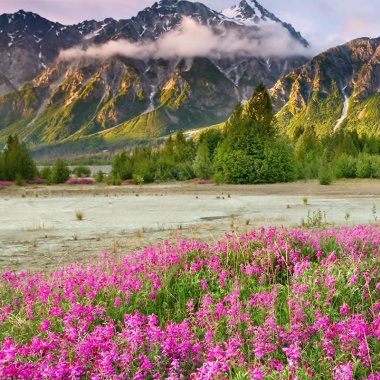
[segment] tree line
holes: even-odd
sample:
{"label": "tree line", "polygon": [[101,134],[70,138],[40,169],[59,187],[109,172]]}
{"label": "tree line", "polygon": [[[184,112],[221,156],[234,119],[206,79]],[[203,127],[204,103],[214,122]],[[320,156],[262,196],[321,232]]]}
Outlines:
{"label": "tree line", "polygon": [[178,131],[174,137],[170,136],[162,149],[154,149],[150,146],[135,148],[131,155],[124,152],[117,154],[113,162],[112,177],[122,180],[130,179],[137,183],[150,182],[157,180],[186,180],[194,178],[207,179],[212,179],[216,182],[239,183],[252,183],[285,182],[295,180],[296,176],[293,150],[290,144],[276,133],[273,108],[268,91],[263,84],[259,84],[251,98],[245,106],[240,103],[236,106],[223,131],[215,129],[210,129],[202,133],[197,140],[186,138],[182,131]]}
{"label": "tree line", "polygon": [[[177,180],[182,181],[197,178],[204,180],[212,180],[217,183],[248,184],[286,182],[302,179],[318,178],[321,184],[329,184],[336,178],[380,178],[380,139],[376,136],[360,135],[356,132],[343,129],[331,134],[318,138],[312,126],[306,128],[296,139],[292,140],[279,133],[276,127],[276,120],[270,96],[264,85],[260,82],[247,104],[238,103],[223,130],[209,129],[200,134],[197,139],[189,138],[181,131],[169,137],[163,145],[155,148],[150,145],[135,147],[132,152],[122,151],[114,156],[110,181],[114,184],[120,184],[127,179],[138,184],[159,181]],[[46,179],[47,183],[63,183],[69,178],[70,172],[62,159],[57,159],[52,168],[48,167],[39,172],[26,146],[20,142],[16,136],[9,136],[5,149],[0,154],[0,180],[32,179],[39,176]],[[77,176],[88,174],[83,166]],[[102,182],[104,178],[101,172],[97,179]]]}
{"label": "tree line", "polygon": [[380,137],[373,135],[359,134],[355,131],[345,129],[320,137],[316,134],[313,126],[305,128],[299,136],[292,140],[278,132],[274,111],[270,96],[264,85],[260,83],[256,88],[251,98],[246,104],[238,103],[226,124],[224,130],[210,129],[202,133],[197,140],[187,139],[181,131],[169,138],[162,149],[154,149],[150,146],[135,149],[131,154],[124,153],[117,154],[113,163],[112,176],[121,180],[131,179],[137,183],[174,179],[185,180],[193,178],[212,179],[217,183],[222,182],[234,184],[249,184],[283,182],[298,180],[318,179],[321,184],[327,185],[337,178],[380,178]]}

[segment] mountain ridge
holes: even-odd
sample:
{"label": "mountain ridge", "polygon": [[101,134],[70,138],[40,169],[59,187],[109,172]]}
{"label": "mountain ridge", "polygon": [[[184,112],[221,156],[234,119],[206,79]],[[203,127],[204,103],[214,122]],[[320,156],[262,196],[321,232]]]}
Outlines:
{"label": "mountain ridge", "polygon": [[304,65],[294,70],[280,79],[270,91],[278,114],[278,123],[280,128],[291,137],[297,137],[305,128],[313,127],[320,136],[330,133],[339,128],[347,128],[361,133],[378,134],[380,130],[380,113],[378,109],[380,102],[380,38],[359,38],[336,47],[331,48],[315,57]]}
{"label": "mountain ridge", "polygon": [[[231,33],[259,40],[264,37],[257,32],[266,21],[262,20],[256,25],[244,25],[213,10],[200,3],[166,0],[146,8],[127,21],[108,18],[100,22],[92,20],[69,26],[51,22],[32,13],[20,11],[12,15],[0,16],[0,55],[9,57],[0,62],[0,88],[3,92],[0,102],[0,140],[4,140],[8,134],[17,132],[24,141],[33,144],[58,142],[100,134],[109,138],[144,137],[156,137],[180,129],[200,128],[226,120],[237,101],[249,98],[255,85],[262,81],[270,88],[278,78],[307,61],[304,56],[282,57],[213,57],[136,59],[117,55],[105,60],[81,58],[66,62],[57,60],[61,51],[77,46],[80,52],[93,47],[101,49],[110,41],[128,40],[132,43],[143,41],[155,41],[161,36],[168,36],[174,28],[180,30],[180,23],[183,17],[191,17],[193,21],[223,38],[223,33]],[[302,38],[295,36],[279,21],[273,21],[283,34],[300,46],[305,47]],[[21,70],[17,79],[17,70]]]}

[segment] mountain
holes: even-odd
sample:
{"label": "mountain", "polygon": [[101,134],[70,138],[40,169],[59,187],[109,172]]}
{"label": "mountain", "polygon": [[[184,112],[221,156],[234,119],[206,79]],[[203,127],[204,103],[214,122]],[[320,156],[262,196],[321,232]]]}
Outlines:
{"label": "mountain", "polygon": [[306,127],[313,127],[319,136],[344,128],[355,130],[359,133],[376,134],[380,133],[380,38],[360,38],[334,48],[327,50],[299,68],[294,70],[279,80],[271,90],[271,94],[278,112],[277,117],[279,127],[290,136],[298,136]]}
{"label": "mountain", "polygon": [[[33,13],[21,11],[0,16],[0,109],[0,141],[4,141],[10,133],[18,133],[23,140],[33,144],[51,143],[97,135],[109,139],[158,137],[179,129],[201,128],[224,121],[238,101],[248,99],[251,95],[254,87],[261,81],[269,87],[273,86],[279,78],[308,61],[306,57],[295,53],[290,58],[274,52],[269,56],[263,57],[241,54],[222,55],[212,54],[194,58],[177,56],[138,58],[126,57],[120,52],[102,59],[88,58],[84,52],[89,48],[102,50],[110,43],[125,41],[136,44],[154,43],[174,31],[181,33],[181,23],[186,17],[205,27],[221,39],[235,35],[235,40],[252,41],[265,45],[268,30],[274,31],[304,50],[309,44],[292,26],[281,21],[254,0],[243,0],[236,6],[219,13],[200,3],[175,0],[163,0],[143,10],[131,19],[118,21],[110,18],[100,22],[92,20],[69,26],[49,21]],[[60,52],[75,47],[80,54],[69,59],[61,60]]]}
{"label": "mountain", "polygon": [[233,19],[237,23],[240,25],[249,26],[262,26],[263,24],[272,25],[280,25],[288,31],[292,37],[300,42],[304,47],[308,47],[309,43],[304,39],[300,33],[295,30],[291,24],[285,23],[283,22],[263,7],[255,0],[243,0],[238,4],[222,11],[221,13],[229,19]]}
{"label": "mountain", "polygon": [[82,36],[76,27],[69,27],[44,19],[35,13],[20,11],[14,14],[4,14],[0,16],[0,95],[18,88],[27,81],[32,79],[39,74],[56,59],[60,50],[68,48],[81,42]]}

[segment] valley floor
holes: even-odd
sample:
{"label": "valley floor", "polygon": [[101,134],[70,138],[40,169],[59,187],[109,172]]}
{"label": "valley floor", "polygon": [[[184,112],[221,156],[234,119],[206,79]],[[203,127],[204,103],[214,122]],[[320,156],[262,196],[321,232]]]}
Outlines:
{"label": "valley floor", "polygon": [[[261,226],[277,226],[293,227],[301,224],[302,219],[307,220],[308,215],[315,216],[318,211],[325,215],[328,226],[332,225],[377,223],[377,208],[380,214],[380,180],[346,180],[337,182],[329,186],[321,186],[315,181],[267,185],[222,185],[186,183],[156,184],[140,186],[126,185],[119,187],[100,185],[78,185],[42,186],[19,188],[13,187],[0,189],[0,272],[5,270],[22,271],[49,271],[75,261],[85,261],[107,250],[111,254],[127,253],[145,246],[168,240],[173,242],[178,236],[208,241],[221,239],[226,231],[239,234]],[[76,212],[82,213],[84,220],[77,220]],[[302,204],[306,196],[308,205]]]}

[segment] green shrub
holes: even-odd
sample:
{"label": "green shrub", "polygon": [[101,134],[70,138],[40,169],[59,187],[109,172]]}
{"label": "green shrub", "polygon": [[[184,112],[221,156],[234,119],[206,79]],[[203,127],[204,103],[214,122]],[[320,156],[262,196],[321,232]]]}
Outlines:
{"label": "green shrub", "polygon": [[100,169],[96,174],[95,176],[96,182],[101,183],[103,183],[105,180],[105,176],[104,174]]}
{"label": "green shrub", "polygon": [[334,179],[333,172],[330,166],[328,165],[323,165],[325,166],[321,166],[318,172],[318,179],[320,184],[323,185],[330,185],[333,181]]}
{"label": "green shrub", "polygon": [[144,177],[140,174],[136,174],[138,173],[134,174],[133,175],[133,183],[137,185],[140,185],[144,183]]}
{"label": "green shrub", "polygon": [[307,219],[302,218],[301,222],[301,226],[305,228],[325,228],[327,224],[326,219],[326,213],[321,211],[319,208],[317,211],[308,211]]}
{"label": "green shrub", "polygon": [[112,180],[112,185],[117,186],[121,186],[122,182],[122,178],[121,180],[120,176],[115,176],[117,177],[113,177]]}
{"label": "green shrub", "polygon": [[46,180],[47,181],[51,179],[52,170],[50,166],[44,166],[40,171],[40,177]]}
{"label": "green shrub", "polygon": [[371,178],[372,176],[372,159],[370,155],[366,154],[361,154],[358,160],[356,169],[357,173],[357,177],[362,178]]}
{"label": "green shrub", "polygon": [[149,183],[154,182],[156,173],[155,164],[152,160],[148,159],[149,160],[143,160],[138,162],[134,165],[132,178],[136,184],[136,180],[141,183]]}
{"label": "green shrub", "polygon": [[16,176],[15,181],[15,185],[18,186],[24,186],[24,183],[22,175],[19,172]]}
{"label": "green shrub", "polygon": [[372,155],[372,160],[371,164],[372,172],[372,177],[375,178],[380,178],[380,156],[378,155]]}
{"label": "green shrub", "polygon": [[61,159],[57,159],[54,163],[52,169],[51,178],[51,182],[55,184],[59,184],[64,183],[70,178],[70,171],[65,161]]}
{"label": "green shrub", "polygon": [[74,169],[73,174],[78,178],[82,178],[89,177],[91,176],[91,172],[90,168],[89,168],[85,166],[79,166]]}
{"label": "green shrub", "polygon": [[121,154],[116,154],[114,159],[112,163],[112,167],[111,176],[113,178],[119,177],[121,180],[132,179],[133,170],[133,166],[131,158],[124,150]]}
{"label": "green shrub", "polygon": [[210,158],[210,154],[206,141],[199,145],[196,157],[193,164],[193,168],[196,176],[201,179],[208,179],[212,177],[213,171],[213,167]]}
{"label": "green shrub", "polygon": [[338,178],[356,178],[357,172],[356,174],[357,166],[357,159],[354,157],[344,154],[335,162],[334,166],[336,174]]}
{"label": "green shrub", "polygon": [[213,181],[213,183],[217,184],[215,185],[219,185],[223,183],[224,183],[224,178],[222,173],[220,172],[216,172],[213,177],[212,179]]}

